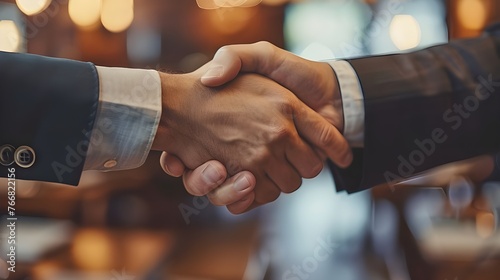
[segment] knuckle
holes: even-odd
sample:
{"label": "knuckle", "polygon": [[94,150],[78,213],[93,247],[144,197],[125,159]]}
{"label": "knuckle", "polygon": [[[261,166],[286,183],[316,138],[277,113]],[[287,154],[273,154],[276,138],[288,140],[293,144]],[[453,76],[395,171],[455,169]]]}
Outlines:
{"label": "knuckle", "polygon": [[224,46],[223,46],[219,48],[216,52],[216,54],[219,54],[225,52],[231,52],[233,48],[232,46],[228,45]]}
{"label": "knuckle", "polygon": [[274,133],[273,142],[281,142],[284,140],[289,139],[292,135],[292,131],[287,127],[283,125],[277,125],[274,129]]}
{"label": "knuckle", "polygon": [[330,146],[335,144],[335,141],[334,136],[332,132],[332,130],[327,127],[323,127],[320,129],[319,136],[319,144],[325,147]]}
{"label": "knuckle", "polygon": [[224,206],[228,204],[224,202],[220,197],[216,191],[213,191],[209,193],[208,192],[207,197],[212,204],[216,206]]}
{"label": "knuckle", "polygon": [[291,100],[291,99],[287,97],[283,97],[279,105],[279,111],[284,115],[286,119],[293,119],[294,113],[294,105]]}
{"label": "knuckle", "polygon": [[254,43],[255,47],[262,49],[262,50],[267,52],[275,50],[274,49],[274,45],[267,41],[260,41],[258,42]]}
{"label": "knuckle", "polygon": [[201,190],[196,186],[192,185],[189,180],[186,180],[186,177],[183,177],[184,184],[186,191],[190,194],[194,196],[202,196],[206,194],[203,194]]}
{"label": "knuckle", "polygon": [[257,197],[256,198],[256,202],[261,205],[264,204],[270,203],[274,201],[280,197],[281,191],[278,189],[272,189],[274,190],[269,190],[264,194]]}
{"label": "knuckle", "polygon": [[299,189],[302,183],[302,179],[301,178],[297,178],[299,179],[293,180],[293,182],[288,184],[285,188],[282,189],[282,192],[287,193],[287,194],[295,192],[298,188]]}
{"label": "knuckle", "polygon": [[257,149],[253,154],[253,155],[246,160],[247,164],[246,165],[251,167],[253,166],[257,166],[263,163],[268,161],[271,157],[272,155],[268,148],[262,147],[264,148]]}
{"label": "knuckle", "polygon": [[226,166],[226,169],[229,174],[233,175],[242,171],[243,171],[243,167],[241,163],[241,162],[234,160],[229,160]]}
{"label": "knuckle", "polygon": [[269,200],[265,203],[269,203],[273,202],[278,199],[281,193],[281,191],[280,193],[279,191],[275,193],[271,196],[269,196]]}
{"label": "knuckle", "polygon": [[258,62],[258,66],[257,68],[261,70],[263,73],[261,74],[269,75],[274,71],[274,67],[270,67],[275,59],[277,51],[277,49],[274,45],[269,42],[265,41],[259,41],[253,45],[259,54],[260,53],[263,59],[256,61]]}

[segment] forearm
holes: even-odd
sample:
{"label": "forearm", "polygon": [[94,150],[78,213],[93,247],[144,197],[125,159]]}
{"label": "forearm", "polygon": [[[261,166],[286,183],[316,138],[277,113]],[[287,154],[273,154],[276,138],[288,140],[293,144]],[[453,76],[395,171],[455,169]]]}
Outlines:
{"label": "forearm", "polygon": [[365,137],[361,160],[357,167],[362,178],[357,189],[363,189],[384,182],[408,178],[420,172],[442,164],[496,151],[500,146],[500,118],[498,109],[500,105],[499,95],[500,87],[500,61],[494,37],[486,36],[473,40],[459,41],[417,52],[408,54],[357,59],[350,61],[358,75],[363,89],[365,104]]}
{"label": "forearm", "polygon": [[0,165],[1,176],[6,176],[6,171],[9,166],[16,168],[16,177],[20,179],[49,181],[70,184],[78,183],[85,159],[90,133],[93,129],[98,103],[98,81],[96,69],[92,64],[61,59],[57,59],[25,54],[0,53],[0,76],[2,81],[0,85],[0,127],[2,131],[0,135],[0,145],[10,145],[15,148],[22,146],[29,146],[34,152],[32,165],[25,165],[19,162],[14,162],[6,166]]}

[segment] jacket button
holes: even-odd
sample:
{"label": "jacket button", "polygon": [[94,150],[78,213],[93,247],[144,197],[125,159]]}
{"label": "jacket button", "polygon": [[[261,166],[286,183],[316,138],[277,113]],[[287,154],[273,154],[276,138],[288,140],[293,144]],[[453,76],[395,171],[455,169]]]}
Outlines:
{"label": "jacket button", "polygon": [[14,161],[15,148],[13,146],[9,145],[4,145],[0,147],[0,164],[4,166],[10,166]]}
{"label": "jacket button", "polygon": [[14,159],[18,166],[22,167],[23,168],[28,168],[32,166],[34,164],[35,160],[35,154],[34,150],[30,147],[26,146],[22,146],[16,149]]}

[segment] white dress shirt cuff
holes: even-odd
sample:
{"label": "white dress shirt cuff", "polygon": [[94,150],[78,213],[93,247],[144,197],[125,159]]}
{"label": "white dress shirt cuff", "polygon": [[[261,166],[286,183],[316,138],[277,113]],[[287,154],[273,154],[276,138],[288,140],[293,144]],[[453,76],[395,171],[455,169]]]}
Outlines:
{"label": "white dress shirt cuff", "polygon": [[365,122],[364,99],[361,86],[357,75],[355,71],[348,61],[341,60],[335,61],[327,61],[333,69],[337,77],[340,89],[342,101],[344,120],[344,136],[352,147],[364,147],[364,128]]}
{"label": "white dress shirt cuff", "polygon": [[159,73],[153,70],[147,70],[101,67],[97,66],[100,87],[99,106],[94,127],[92,132],[84,170],[101,170],[105,171],[129,169],[141,166],[145,161],[153,143],[161,115],[161,85]]}

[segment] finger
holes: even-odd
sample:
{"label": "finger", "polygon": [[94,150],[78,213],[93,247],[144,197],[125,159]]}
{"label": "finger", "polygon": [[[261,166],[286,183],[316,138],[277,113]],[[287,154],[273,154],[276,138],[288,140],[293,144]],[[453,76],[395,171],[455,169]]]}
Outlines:
{"label": "finger", "polygon": [[320,159],[323,164],[327,159],[328,158],[326,154],[321,150],[316,147],[313,148],[313,149]]}
{"label": "finger", "polygon": [[233,214],[241,214],[249,211],[254,208],[258,206],[254,203],[255,199],[255,194],[256,193],[252,192],[242,199],[234,203],[227,205],[227,209]]}
{"label": "finger", "polygon": [[287,160],[289,161],[303,178],[313,178],[317,176],[321,171],[323,167],[323,162],[316,152],[297,135],[294,141],[293,145],[288,145],[285,151]]}
{"label": "finger", "polygon": [[220,206],[238,203],[238,201],[243,200],[244,198],[249,196],[249,194],[253,192],[256,182],[255,178],[252,173],[247,171],[243,171],[228,179],[217,188],[216,188],[207,194],[208,198],[212,204]]}
{"label": "finger", "polygon": [[297,130],[301,136],[305,138],[310,143],[325,152],[330,159],[339,166],[344,168],[350,165],[353,158],[351,149],[346,140],[336,128],[322,117],[304,104],[300,104],[300,108],[296,109],[294,120]]}
{"label": "finger", "polygon": [[207,194],[216,188],[223,183],[227,176],[227,171],[223,164],[215,160],[211,160],[193,170],[189,170],[184,173],[183,179],[184,185],[187,191],[191,194],[197,196],[203,196]]}
{"label": "finger", "polygon": [[173,155],[163,152],[160,158],[160,165],[164,171],[166,173],[171,176],[175,177],[179,177],[182,176],[186,168],[185,166],[179,158]]}
{"label": "finger", "polygon": [[[266,170],[268,176],[280,190],[282,192],[289,193],[293,192],[299,188],[302,183],[302,179],[298,172],[291,165],[286,159],[283,159],[284,163],[272,163],[267,165]],[[260,189],[256,190],[259,191]]]}
{"label": "finger", "polygon": [[259,205],[266,204],[275,200],[280,196],[281,192],[280,188],[266,175],[262,175],[264,176],[258,176],[257,179],[257,184],[255,188],[255,203]]}

